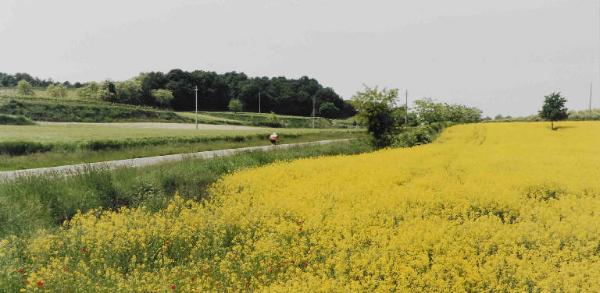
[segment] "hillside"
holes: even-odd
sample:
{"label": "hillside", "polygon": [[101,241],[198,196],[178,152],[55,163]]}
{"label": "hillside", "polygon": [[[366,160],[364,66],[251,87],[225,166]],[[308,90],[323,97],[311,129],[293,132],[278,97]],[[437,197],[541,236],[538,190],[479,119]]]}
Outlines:
{"label": "hillside", "polygon": [[[58,99],[45,96],[42,90],[34,97],[7,95],[5,89],[5,95],[0,90],[0,114],[21,115],[36,121],[63,122],[161,122],[192,123],[196,121],[196,116],[194,112],[178,112],[150,107],[111,103],[95,99],[87,99],[79,98],[71,94],[67,97]],[[203,124],[236,125],[289,128],[312,128],[312,118],[300,116],[265,114],[242,112],[238,113],[228,112],[219,112],[199,111],[198,122]],[[328,119],[317,117],[315,121],[315,128],[349,128],[354,127],[351,120]]]}

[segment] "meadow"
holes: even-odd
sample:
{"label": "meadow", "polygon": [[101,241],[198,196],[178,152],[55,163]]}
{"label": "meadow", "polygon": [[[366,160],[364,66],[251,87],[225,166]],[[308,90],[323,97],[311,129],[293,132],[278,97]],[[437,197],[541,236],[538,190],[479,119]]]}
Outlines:
{"label": "meadow", "polygon": [[150,156],[192,152],[248,146],[265,145],[269,144],[267,136],[275,131],[280,134],[282,143],[289,143],[342,138],[351,138],[365,136],[361,131],[337,129],[277,129],[224,125],[203,125],[197,130],[193,124],[170,123],[48,123],[40,122],[36,125],[0,125],[0,170],[10,170],[121,159]]}
{"label": "meadow", "polygon": [[5,237],[0,246],[0,288],[91,292],[238,291],[298,292],[411,291],[439,292],[522,291],[532,292],[599,291],[598,274],[600,270],[600,185],[599,122],[562,122],[558,131],[551,131],[546,123],[505,123],[460,125],[449,127],[431,144],[406,149],[388,149],[360,155],[323,157],[276,163],[263,167],[233,172],[214,183],[203,201],[191,200],[187,190],[181,190],[166,208],[157,211],[144,207],[126,208],[116,211],[96,210],[76,215],[59,230],[39,231],[29,238]]}

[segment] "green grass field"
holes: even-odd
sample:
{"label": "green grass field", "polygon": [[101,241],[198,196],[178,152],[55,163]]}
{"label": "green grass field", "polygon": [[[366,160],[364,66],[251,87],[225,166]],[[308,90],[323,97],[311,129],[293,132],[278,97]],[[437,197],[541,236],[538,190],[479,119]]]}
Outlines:
{"label": "green grass field", "polygon": [[[268,113],[241,112],[237,113],[229,112],[201,112],[202,115],[223,121],[236,121],[244,125],[255,125],[253,126],[269,125],[273,123],[277,123],[281,125],[281,127],[304,128],[312,128],[313,122],[313,118],[311,117],[284,115],[275,115]],[[353,119],[328,119],[320,117],[315,117],[315,128],[353,128]],[[193,113],[185,113],[185,117],[193,117]]]}
{"label": "green grass field", "polygon": [[281,135],[281,143],[290,143],[333,139],[362,137],[365,133],[355,130],[333,129],[275,129],[220,125],[201,125],[197,131],[194,124],[158,123],[41,123],[37,125],[0,125],[0,171],[13,170],[93,162],[202,151],[249,146],[268,145],[267,136],[274,131]]}

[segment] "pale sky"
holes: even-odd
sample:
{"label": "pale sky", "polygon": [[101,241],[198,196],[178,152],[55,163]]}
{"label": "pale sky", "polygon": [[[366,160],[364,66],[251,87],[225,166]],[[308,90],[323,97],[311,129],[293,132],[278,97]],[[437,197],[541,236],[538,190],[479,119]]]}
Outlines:
{"label": "pale sky", "polygon": [[345,98],[349,98],[365,84],[409,90],[410,99],[429,97],[446,102],[467,104],[483,109],[485,115],[507,114],[514,115],[534,114],[540,108],[544,95],[559,89],[569,100],[568,108],[587,109],[590,81],[595,85],[594,104],[600,108],[600,26],[600,0],[413,0],[407,1],[301,0],[213,0],[0,0],[0,72],[26,72],[39,77],[62,81],[123,80],[145,71],[167,71],[174,68],[189,70],[201,69],[219,72],[240,71],[252,76],[284,76],[294,78],[307,75],[334,89]]}

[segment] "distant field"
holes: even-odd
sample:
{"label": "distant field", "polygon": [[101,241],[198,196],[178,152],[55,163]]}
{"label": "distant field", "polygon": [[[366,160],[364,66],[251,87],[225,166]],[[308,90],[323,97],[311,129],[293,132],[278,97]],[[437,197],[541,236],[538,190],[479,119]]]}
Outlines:
{"label": "distant field", "polygon": [[[112,140],[165,137],[206,137],[261,134],[267,135],[273,132],[281,134],[299,134],[318,133],[323,131],[318,129],[278,129],[228,125],[200,125],[200,129],[196,130],[194,124],[148,123],[41,123],[37,125],[14,126],[10,125],[0,125],[0,142],[17,141],[28,141],[58,143],[69,143],[96,140]],[[335,132],[344,131],[331,129],[327,131]]]}
{"label": "distant field", "polygon": [[121,159],[170,154],[194,152],[209,150],[269,144],[267,136],[276,131],[281,137],[281,143],[288,143],[343,138],[364,137],[363,131],[336,129],[276,129],[229,125],[201,125],[197,131],[194,124],[168,123],[54,123],[42,122],[37,125],[16,126],[12,125],[0,125],[0,170],[11,170]]}
{"label": "distant field", "polygon": [[[226,112],[200,112],[201,117],[208,119],[212,119],[226,123],[236,122],[241,124],[259,126],[264,125],[268,126],[277,123],[282,127],[301,128],[312,128],[313,124],[313,118],[311,117],[286,115],[275,115],[268,113],[238,112],[240,113]],[[316,128],[350,128],[354,127],[352,119],[328,119],[320,117],[314,118]],[[179,113],[179,114],[190,118],[194,118],[194,113],[187,112]]]}

